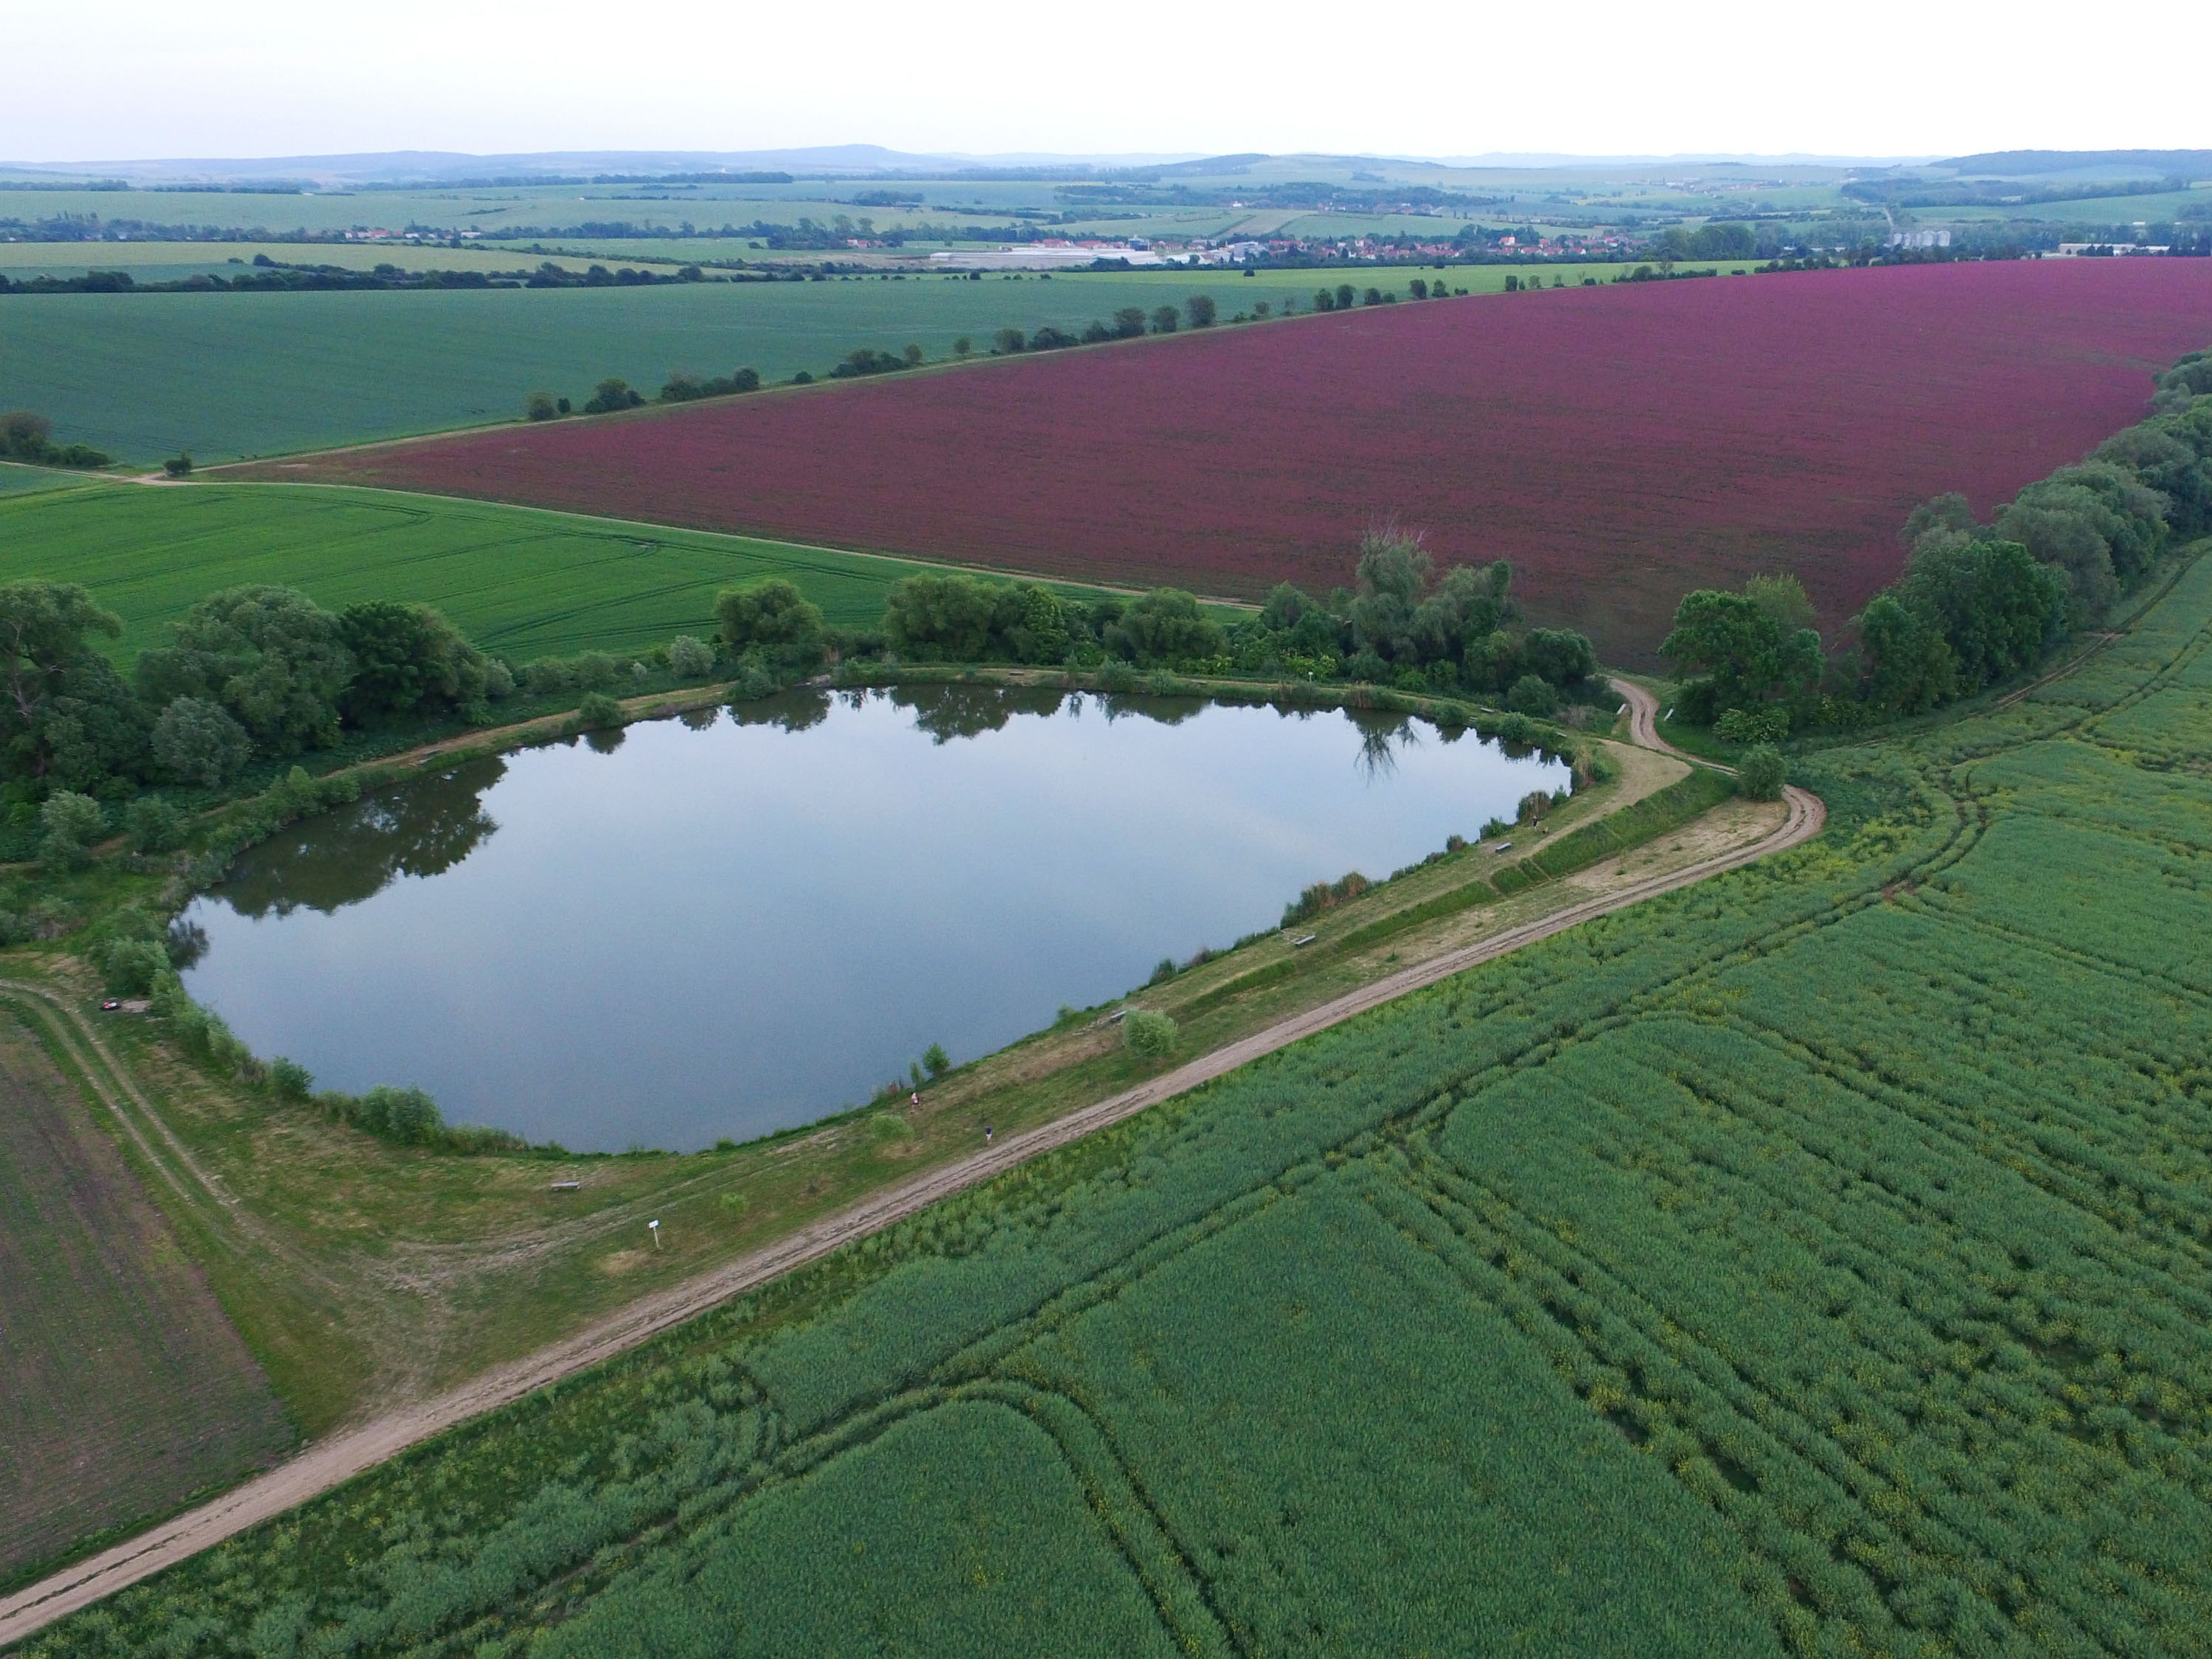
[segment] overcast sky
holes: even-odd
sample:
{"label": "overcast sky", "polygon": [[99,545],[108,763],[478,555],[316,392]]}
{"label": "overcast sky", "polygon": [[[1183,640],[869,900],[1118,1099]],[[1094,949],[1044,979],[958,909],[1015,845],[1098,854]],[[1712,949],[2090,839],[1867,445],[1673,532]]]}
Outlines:
{"label": "overcast sky", "polygon": [[2039,0],[1874,0],[1848,6],[1604,0],[1049,8],[988,0],[938,4],[681,0],[622,7],[599,0],[384,0],[366,8],[274,0],[106,0],[94,20],[65,4],[9,4],[0,161],[270,155],[392,149],[750,149],[862,142],[911,150],[1109,152],[1324,151],[1435,155],[1496,152],[1939,155],[2007,148],[2212,147],[2202,66],[2212,58],[2212,3],[2158,0],[2109,12]]}

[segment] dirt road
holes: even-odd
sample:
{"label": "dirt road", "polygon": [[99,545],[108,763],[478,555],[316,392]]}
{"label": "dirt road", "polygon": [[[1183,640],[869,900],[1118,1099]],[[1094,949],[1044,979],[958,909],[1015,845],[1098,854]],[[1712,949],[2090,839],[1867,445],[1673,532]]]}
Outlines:
{"label": "dirt road", "polygon": [[[1826,806],[1808,792],[1791,787],[1783,824],[1755,842],[1601,895],[1413,966],[1192,1061],[1170,1073],[888,1190],[725,1267],[645,1299],[571,1338],[437,1396],[308,1446],[287,1463],[200,1507],[0,1601],[0,1644],[7,1644],[322,1493],[435,1434],[629,1349],[704,1311],[956,1193],[1389,1001],[1579,924],[1746,864],[1808,839],[1823,827]],[[1614,682],[1630,705],[1636,742],[1673,753],[1653,730],[1656,702],[1639,687]]]}

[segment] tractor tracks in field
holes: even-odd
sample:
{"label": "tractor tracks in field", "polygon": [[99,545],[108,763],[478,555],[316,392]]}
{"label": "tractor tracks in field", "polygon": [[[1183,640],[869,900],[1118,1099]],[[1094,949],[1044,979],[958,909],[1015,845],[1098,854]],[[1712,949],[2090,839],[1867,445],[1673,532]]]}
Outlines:
{"label": "tractor tracks in field", "polygon": [[[1592,897],[1411,966],[1235,1042],[1150,1080],[890,1188],[715,1269],[647,1297],[568,1338],[442,1393],[333,1435],[220,1498],[0,1600],[0,1645],[21,1640],[41,1627],[329,1491],[434,1436],[617,1355],[733,1298],[934,1204],[1369,1011],[1561,932],[1794,847],[1820,833],[1826,807],[1808,790],[1787,788],[1784,823],[1755,841]],[[37,988],[0,982],[0,995],[38,998],[91,1043],[137,1110],[125,1114],[104,1085],[94,1085],[131,1137],[173,1183],[194,1176],[198,1194],[224,1206],[241,1230],[252,1224],[196,1164],[102,1047],[82,1013]],[[1668,744],[1656,734],[1656,701],[1640,686],[1613,681],[1630,707],[1632,738],[1640,745],[1709,766]],[[141,1116],[169,1144],[183,1173],[149,1146]]]}

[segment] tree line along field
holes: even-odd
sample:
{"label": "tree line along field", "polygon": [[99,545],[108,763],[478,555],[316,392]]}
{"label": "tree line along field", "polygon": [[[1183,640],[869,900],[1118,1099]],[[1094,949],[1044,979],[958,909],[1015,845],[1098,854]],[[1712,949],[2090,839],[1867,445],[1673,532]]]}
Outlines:
{"label": "tree line along field", "polygon": [[93,1119],[93,1106],[57,1068],[12,1002],[0,1014],[0,1346],[8,1385],[0,1391],[0,1586],[83,1540],[168,1511],[199,1491],[233,1481],[289,1449],[295,1436],[269,1382],[116,1149]]}
{"label": "tree line along field", "polygon": [[1968,264],[1613,285],[1486,300],[1407,303],[998,363],[971,370],[722,400],[678,410],[365,450],[248,475],[377,483],[1121,581],[1256,597],[1285,578],[1316,591],[1347,580],[1358,533],[1383,517],[1424,530],[1442,562],[1510,558],[1532,616],[1585,631],[1612,661],[1648,662],[1682,591],[1784,568],[1802,577],[1830,630],[1899,568],[1897,527],[1915,501],[1955,489],[1984,509],[2143,413],[2143,375],[2201,343],[2212,305],[2212,266],[2193,260]]}
{"label": "tree line along field", "polygon": [[891,585],[928,567],[865,556],[460,501],[345,489],[195,484],[186,488],[94,486],[0,501],[0,582],[32,579],[81,582],[125,624],[121,637],[100,643],[120,660],[167,641],[167,625],[212,592],[261,582],[300,588],[327,608],[392,598],[437,606],[481,649],[520,660],[587,649],[643,651],[683,632],[710,633],[717,592],[765,575],[796,581],[833,624],[875,626]]}
{"label": "tree line along field", "polygon": [[[950,358],[963,336],[982,355],[1000,327],[1079,329],[1124,306],[1179,305],[1194,291],[1219,295],[1225,319],[1238,305],[1233,273],[958,279],[939,273],[891,278],[584,289],[217,294],[20,295],[0,296],[0,408],[32,408],[52,420],[58,442],[82,442],[142,465],[185,450],[202,464],[302,451],[519,418],[530,392],[547,389],[581,404],[601,378],[617,375],[651,396],[674,370],[721,376],[749,366],[773,381],[805,371],[818,377],[861,346],[896,353],[914,343],[933,361]],[[382,252],[410,269],[438,268],[441,255],[413,249]],[[1376,271],[1358,278],[1405,290],[1398,274]],[[507,268],[532,267],[545,255],[502,255]],[[322,250],[304,245],[289,257],[313,264]],[[230,250],[212,243],[190,251],[223,258]],[[1297,284],[1309,305],[1320,276]]]}
{"label": "tree line along field", "polygon": [[[332,266],[366,272],[386,263],[410,270],[506,271],[534,265],[542,255],[526,259],[511,252],[472,246],[453,249],[375,243],[169,242],[134,240],[127,242],[55,243],[0,243],[0,275],[23,282],[44,274],[58,277],[81,276],[92,270],[126,271],[140,283],[175,280],[202,272],[227,276],[259,256],[284,264]],[[555,258],[565,268],[582,270],[583,260]]]}
{"label": "tree line along field", "polygon": [[1018,1651],[2179,1656],[2200,1652],[2212,1581],[2212,1377],[2202,1331],[2212,1308],[2212,981],[2202,953],[2212,849],[2212,561],[2203,544],[2160,599],[2076,672],[1972,718],[1807,757],[1801,775],[1831,806],[1827,834],[1791,852],[1529,948],[1335,1029],[921,1215],[596,1373],[532,1400],[55,1628],[29,1654],[232,1651],[576,1655]]}

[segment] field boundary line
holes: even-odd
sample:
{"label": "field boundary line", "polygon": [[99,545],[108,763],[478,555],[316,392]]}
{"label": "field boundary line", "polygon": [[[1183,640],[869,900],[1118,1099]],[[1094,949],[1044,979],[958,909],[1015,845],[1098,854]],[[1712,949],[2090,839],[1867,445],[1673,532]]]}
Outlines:
{"label": "field boundary line", "polygon": [[[215,476],[228,467],[299,465],[324,455],[351,453],[342,449],[305,453],[305,459],[278,458],[225,463],[199,471],[191,480],[149,476],[111,479],[107,482],[196,487],[205,483],[230,488],[355,491],[491,509],[544,514],[663,536],[702,536],[759,543],[772,548],[919,568],[924,574],[943,571],[1128,596],[1142,595],[1147,588],[1101,580],[1079,579],[1010,565],[990,565],[875,549],[817,544],[747,532],[588,514],[483,495],[454,495],[362,483],[337,483],[325,479],[277,479]],[[370,449],[440,440],[494,428],[478,428],[446,431],[355,447]],[[1195,592],[1200,603],[1249,612],[1259,610],[1257,600]]]}
{"label": "field boundary line", "polygon": [[289,1462],[217,1498],[0,1601],[0,1645],[18,1641],[51,1623],[332,1489],[435,1436],[630,1349],[726,1302],[952,1195],[1117,1123],[1356,1016],[1579,925],[1755,861],[1811,839],[1826,823],[1826,805],[1815,794],[1794,786],[1785,789],[1785,821],[1756,841],[1583,902],[1398,971],[1121,1092],[873,1196],[714,1270],[644,1298],[577,1334],[426,1401],[309,1445]]}

